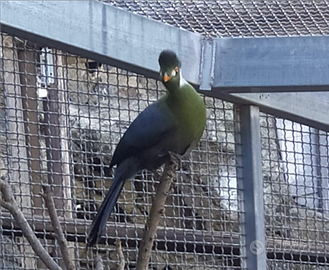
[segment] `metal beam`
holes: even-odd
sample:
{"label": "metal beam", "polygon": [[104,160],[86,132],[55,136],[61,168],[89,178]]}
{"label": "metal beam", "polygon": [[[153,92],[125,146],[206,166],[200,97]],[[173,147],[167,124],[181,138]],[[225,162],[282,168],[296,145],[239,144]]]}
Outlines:
{"label": "metal beam", "polygon": [[215,72],[213,88],[225,92],[257,92],[318,91],[329,91],[329,36],[308,36],[310,37],[248,38],[222,38],[217,40],[216,56],[215,63]]}
{"label": "metal beam", "polygon": [[160,52],[164,49],[172,49],[181,57],[184,66],[186,79],[195,84],[199,84],[199,68],[202,36],[131,13],[97,1],[1,1],[1,30],[39,43],[49,47],[54,47],[98,61],[102,63],[113,65],[154,78],[158,78],[159,67],[157,61]]}
{"label": "metal beam", "polygon": [[[325,93],[258,93],[226,94],[238,89],[242,91],[287,91],[293,89],[292,84],[299,85],[298,90],[305,90],[304,83],[324,86],[329,81],[328,58],[329,37],[262,38],[205,40],[202,36],[180,29],[95,1],[62,1],[1,1],[1,26],[3,31],[37,42],[42,45],[58,48],[103,63],[112,65],[158,79],[158,64],[156,60],[162,49],[169,48],[177,52],[181,59],[186,79],[200,88],[205,95],[212,96],[237,103],[258,105],[262,111],[266,112],[321,129],[329,131],[329,119],[327,115],[329,108],[329,96]],[[309,90],[313,89],[310,85]]]}
{"label": "metal beam", "polygon": [[239,103],[259,105],[261,111],[270,114],[313,127],[325,131],[329,131],[329,120],[328,116],[329,104],[329,93],[325,92],[312,92],[308,93],[304,92],[305,93],[251,93],[231,94],[229,99],[239,101]]}
{"label": "metal beam", "polygon": [[318,141],[318,146],[317,144],[319,157],[318,170],[319,180],[317,184],[319,185],[320,205],[324,214],[328,215],[329,211],[329,171],[328,167],[329,163],[328,153],[329,155],[328,142],[329,136],[325,133],[327,132],[320,131],[319,130],[318,136],[319,134]]}
{"label": "metal beam", "polygon": [[328,115],[329,107],[329,93],[325,92],[320,92],[284,93],[239,93],[241,94],[234,93],[228,94],[218,91],[201,91],[203,94],[231,102],[241,104],[258,105],[261,111],[267,113],[313,127],[325,131],[329,131],[329,119]]}
{"label": "metal beam", "polygon": [[110,64],[157,78],[158,65],[156,61],[160,51],[169,48],[177,52],[182,60],[186,79],[204,89],[209,89],[212,85],[212,91],[235,92],[263,92],[310,91],[329,91],[329,36],[306,37],[254,38],[229,38],[205,39],[200,35],[158,22],[117,8],[97,1],[67,1],[64,6],[61,1],[1,1],[1,22],[2,30],[40,43],[94,59],[101,62]]}
{"label": "metal beam", "polygon": [[237,130],[235,131],[236,145],[236,155],[238,195],[240,204],[240,211],[243,213],[240,219],[242,222],[242,234],[246,237],[242,238],[241,245],[243,247],[243,253],[241,258],[242,262],[241,268],[245,269],[262,270],[266,269],[266,261],[267,257],[266,253],[265,236],[265,220],[264,207],[263,184],[260,129],[259,108],[255,106],[243,106],[239,106],[237,124]]}

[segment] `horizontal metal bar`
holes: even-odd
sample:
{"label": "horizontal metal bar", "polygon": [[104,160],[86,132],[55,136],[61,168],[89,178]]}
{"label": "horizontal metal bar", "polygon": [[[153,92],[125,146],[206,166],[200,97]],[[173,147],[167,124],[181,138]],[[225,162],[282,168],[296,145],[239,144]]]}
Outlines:
{"label": "horizontal metal bar", "polygon": [[309,37],[251,38],[223,38],[217,40],[215,72],[213,88],[221,91],[230,92],[259,92],[320,91],[329,91],[329,36]]}
{"label": "horizontal metal bar", "polygon": [[[226,94],[234,88],[246,91],[258,91],[268,89],[272,91],[285,91],[293,83],[299,84],[302,91],[302,81],[308,81],[318,85],[327,83],[329,79],[328,72],[328,45],[324,44],[329,37],[260,38],[236,39],[217,39],[213,41],[205,42],[201,35],[195,34],[142,17],[96,1],[66,1],[64,6],[61,1],[1,1],[1,30],[36,42],[40,44],[58,48],[93,60],[123,68],[149,77],[158,78],[158,65],[156,60],[161,49],[170,48],[178,53],[182,61],[185,78],[197,86],[202,82],[205,89],[209,89],[212,83],[214,88],[210,91],[202,91],[205,95],[212,96],[237,103],[257,105],[263,111],[324,130],[329,131],[329,121],[327,115],[329,108],[329,96],[324,93],[285,93],[280,94],[272,93],[262,94],[258,93]],[[275,83],[274,78],[280,81],[275,88],[269,86]],[[273,59],[273,68],[270,56],[279,59]],[[254,88],[253,82],[257,82],[257,88]],[[298,66],[297,62],[308,65]],[[287,50],[282,44],[288,45]],[[286,53],[280,55],[280,50]],[[293,75],[290,80],[288,74]],[[269,72],[274,72],[272,77]],[[295,70],[289,71],[290,67]]]}
{"label": "horizontal metal bar", "polygon": [[261,111],[267,113],[313,127],[325,131],[329,131],[329,120],[328,116],[329,106],[329,93],[323,92],[314,92],[308,93],[304,92],[300,93],[236,93],[227,94],[219,91],[201,91],[203,94],[231,102],[241,104],[258,105]]}
{"label": "horizontal metal bar", "polygon": [[1,30],[33,41],[96,60],[102,63],[113,65],[135,72],[141,73],[154,78],[158,78],[159,67],[157,61],[158,56],[163,49],[172,49],[181,57],[185,72],[184,77],[194,84],[199,84],[199,70],[202,35],[193,33],[116,8],[110,5],[95,1],[68,1],[64,3],[60,1],[1,1]]}
{"label": "horizontal metal bar", "polygon": [[[210,253],[221,254],[228,256],[234,256],[236,260],[240,261],[240,253],[239,236],[230,232],[212,232],[163,227],[158,227],[156,238],[156,243],[159,250],[172,251],[180,250],[184,252]],[[299,239],[284,240],[280,238],[276,238],[268,237],[266,245],[268,258],[273,259],[284,259],[288,261],[326,263],[329,259],[326,244],[314,243],[305,241],[305,243]],[[100,240],[100,244],[107,242],[113,245],[116,239],[121,239],[128,247],[136,247],[138,240],[142,237],[144,226],[136,224],[120,223],[108,222],[106,232],[108,238],[102,237]],[[59,218],[68,241],[85,243],[86,239],[86,228],[90,228],[91,220],[79,219]],[[33,227],[37,237],[44,239],[54,239],[53,227],[49,218],[39,215],[30,216],[25,214],[28,223]],[[4,235],[10,235],[21,236],[21,230],[9,213],[2,211],[1,220],[2,231]]]}

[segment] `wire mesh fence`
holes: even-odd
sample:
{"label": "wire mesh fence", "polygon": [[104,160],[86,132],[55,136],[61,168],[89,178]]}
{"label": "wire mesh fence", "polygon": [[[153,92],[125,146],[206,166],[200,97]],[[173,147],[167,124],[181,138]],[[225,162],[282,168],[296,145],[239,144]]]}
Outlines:
{"label": "wire mesh fence", "polygon": [[[19,204],[41,241],[56,260],[60,261],[57,242],[54,238],[48,214],[41,195],[43,184],[50,183],[53,188],[54,198],[76,267],[80,269],[93,269],[96,254],[102,254],[104,265],[108,268],[115,269],[118,259],[114,243],[116,239],[121,239],[128,268],[134,269],[137,249],[158,181],[150,172],[144,171],[126,183],[115,211],[111,218],[105,235],[94,252],[85,253],[85,238],[88,232],[90,223],[111,184],[113,173],[109,168],[110,160],[116,145],[128,126],[141,111],[164,94],[165,90],[159,81],[110,66],[99,65],[91,60],[50,48],[43,48],[26,40],[2,34],[1,39],[1,135],[1,173],[11,184]],[[236,180],[235,147],[234,135],[235,125],[233,104],[210,98],[205,98],[208,114],[207,128],[200,144],[182,163],[166,203],[166,210],[157,233],[154,252],[151,259],[151,266],[155,269],[204,269],[216,267],[236,269],[240,263],[241,238]],[[9,264],[16,268],[33,269],[42,267],[10,215],[2,209],[1,252],[3,268]]]}
{"label": "wire mesh fence", "polygon": [[236,0],[232,1],[218,0],[174,1],[129,1],[103,0],[105,2],[118,7],[168,24],[211,37],[255,37],[288,36],[328,35],[329,31],[328,23],[329,19],[328,6],[328,1],[305,1],[307,0],[291,1],[286,0],[280,1],[260,1],[254,0],[240,1]]}
{"label": "wire mesh fence", "polygon": [[[278,245],[285,246],[284,250],[277,255],[276,251],[268,260],[269,269],[326,269],[328,265],[327,247],[328,241],[328,225],[327,198],[328,188],[327,182],[328,174],[328,154],[327,133],[316,129],[283,119],[277,119],[267,116],[262,123],[263,130],[269,130],[270,125],[275,124],[277,132],[276,138],[266,132],[262,132],[262,140],[268,140],[268,144],[280,149],[280,163],[276,170],[271,166],[264,168],[264,188],[265,194],[264,198],[266,213],[266,227],[268,240],[273,235],[273,240],[268,242],[268,250],[275,250]],[[264,159],[264,163],[271,163],[274,159]],[[272,157],[278,152],[272,147]],[[264,146],[262,151],[267,151]]]}
{"label": "wire mesh fence", "polygon": [[[152,173],[144,171],[125,184],[115,211],[109,220],[105,234],[96,249],[85,252],[86,238],[90,224],[113,179],[113,173],[109,166],[114,149],[128,126],[143,109],[164,95],[165,89],[159,81],[147,77],[52,48],[48,48],[17,37],[2,33],[0,55],[0,174],[10,182],[19,205],[41,242],[56,261],[62,263],[52,226],[42,196],[42,185],[50,183],[53,189],[55,202],[76,269],[95,269],[95,258],[101,254],[105,269],[115,269],[119,259],[114,243],[119,238],[122,242],[127,269],[134,269],[139,242],[158,182]],[[244,157],[236,154],[238,126],[234,104],[205,96],[207,108],[207,127],[199,146],[183,160],[166,203],[166,210],[160,222],[149,269],[244,269],[240,263],[244,258],[244,235],[241,220],[244,210],[237,184],[237,160]],[[327,247],[328,241],[328,133],[269,115],[262,114],[260,118],[263,171],[267,262],[267,269],[326,269],[328,265]],[[318,35],[328,34],[328,7],[325,1],[110,1],[110,4],[192,31],[212,37]],[[0,269],[45,269],[9,213],[0,207]]]}

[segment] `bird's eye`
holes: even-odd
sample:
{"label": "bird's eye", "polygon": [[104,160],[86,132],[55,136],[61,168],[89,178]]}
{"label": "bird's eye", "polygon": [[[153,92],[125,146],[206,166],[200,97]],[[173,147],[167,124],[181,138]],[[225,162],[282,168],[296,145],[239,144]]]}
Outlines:
{"label": "bird's eye", "polygon": [[173,77],[176,76],[176,72],[177,74],[176,70],[172,70],[171,76]]}

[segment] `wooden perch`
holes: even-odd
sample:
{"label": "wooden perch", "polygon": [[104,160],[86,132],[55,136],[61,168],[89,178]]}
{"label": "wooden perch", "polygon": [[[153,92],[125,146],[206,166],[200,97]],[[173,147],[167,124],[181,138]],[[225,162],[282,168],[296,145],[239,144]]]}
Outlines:
{"label": "wooden perch", "polygon": [[55,234],[55,236],[58,242],[61,252],[65,266],[67,270],[73,270],[74,268],[68,249],[67,241],[65,237],[56,212],[55,205],[51,191],[49,185],[45,185],[43,186],[44,194],[42,194],[42,195],[45,201],[48,211],[52,224]]}
{"label": "wooden perch", "polygon": [[61,270],[61,269],[44,248],[38,239],[25,218],[22,212],[19,208],[14,198],[10,185],[2,178],[0,180],[0,190],[2,194],[2,197],[0,201],[0,205],[8,210],[12,215],[22,231],[24,235],[30,244],[35,253],[36,253],[47,267],[51,270]]}
{"label": "wooden perch", "polygon": [[166,199],[170,189],[173,178],[174,178],[176,169],[179,163],[179,159],[175,154],[171,154],[170,160],[166,163],[164,171],[160,180],[160,183],[156,194],[146,223],[142,240],[139,249],[136,270],[147,270],[154,240],[154,238],[160,218],[164,212],[164,207]]}

